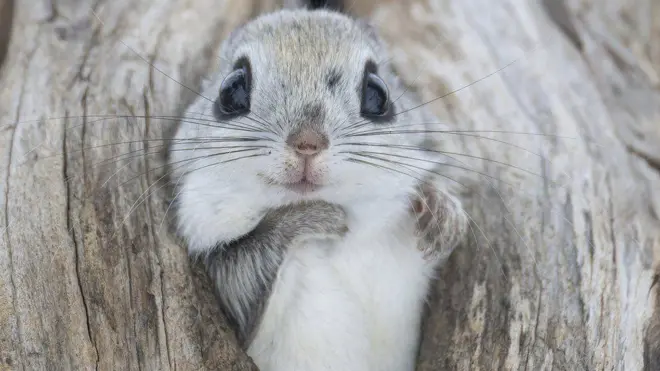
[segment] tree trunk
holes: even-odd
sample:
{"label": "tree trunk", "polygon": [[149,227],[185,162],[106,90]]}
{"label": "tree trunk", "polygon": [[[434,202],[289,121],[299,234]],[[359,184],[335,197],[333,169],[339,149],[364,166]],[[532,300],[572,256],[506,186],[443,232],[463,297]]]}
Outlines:
{"label": "tree trunk", "polygon": [[[660,301],[657,271],[660,253],[660,3],[654,0],[467,0],[367,1],[359,3],[359,13],[369,15],[390,45],[393,61],[406,84],[426,101],[445,95],[429,104],[439,117],[456,128],[454,146],[450,154],[462,167],[447,170],[462,195],[473,226],[468,239],[441,271],[431,302],[420,353],[420,370],[660,370]],[[180,114],[199,89],[202,76],[221,62],[214,56],[222,39],[242,21],[279,6],[275,0],[112,0],[35,0],[14,2],[11,40],[0,75],[0,370],[171,370],[255,370],[254,365],[238,347],[216,304],[207,277],[169,230],[163,150]],[[0,56],[7,22],[8,0],[0,0]]]}

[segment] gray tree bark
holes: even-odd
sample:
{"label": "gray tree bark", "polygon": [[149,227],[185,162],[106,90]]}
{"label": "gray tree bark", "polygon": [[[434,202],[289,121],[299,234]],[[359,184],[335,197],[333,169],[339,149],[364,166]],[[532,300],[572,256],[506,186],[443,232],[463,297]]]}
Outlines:
{"label": "gray tree bark", "polygon": [[[438,116],[456,128],[454,148],[449,149],[462,168],[448,169],[472,219],[472,233],[443,269],[433,293],[420,354],[419,370],[660,370],[660,306],[658,265],[660,252],[660,3],[653,0],[464,0],[368,1],[358,1],[352,10],[371,19],[388,42],[396,68],[411,89],[429,103]],[[241,22],[282,5],[273,0],[160,0],[44,0],[16,1],[0,0],[0,56],[11,24],[11,37],[0,75],[0,370],[118,369],[125,370],[255,370],[254,365],[238,347],[215,302],[207,278],[168,229],[163,149],[179,115],[198,89],[203,75],[221,63],[213,57],[222,39]]]}

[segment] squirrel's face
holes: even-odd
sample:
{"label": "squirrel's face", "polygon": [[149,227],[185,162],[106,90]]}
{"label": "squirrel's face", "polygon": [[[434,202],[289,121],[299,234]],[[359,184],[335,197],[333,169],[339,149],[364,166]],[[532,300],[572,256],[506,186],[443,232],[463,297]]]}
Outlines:
{"label": "squirrel's face", "polygon": [[234,182],[244,188],[252,187],[287,200],[299,198],[321,198],[331,202],[345,202],[373,197],[397,197],[407,193],[434,166],[421,146],[425,137],[420,126],[406,126],[415,118],[404,104],[408,99],[398,100],[404,93],[390,69],[384,49],[374,32],[367,26],[342,15],[318,11],[291,16],[286,12],[260,18],[237,30],[223,46],[222,55],[223,66],[217,78],[203,94],[210,100],[199,99],[190,109],[186,117],[194,118],[196,113],[206,113],[204,127],[196,129],[199,138],[209,141],[197,154],[210,156],[194,166],[208,165],[199,176]]}

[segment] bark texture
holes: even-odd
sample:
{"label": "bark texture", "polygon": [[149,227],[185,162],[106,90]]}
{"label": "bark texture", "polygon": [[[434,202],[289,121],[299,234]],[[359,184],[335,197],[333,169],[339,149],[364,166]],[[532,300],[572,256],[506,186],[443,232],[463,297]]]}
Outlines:
{"label": "bark texture", "polygon": [[[388,42],[396,68],[412,91],[429,103],[438,116],[455,127],[453,148],[445,148],[460,166],[449,170],[473,223],[469,238],[439,274],[424,331],[418,370],[660,370],[660,163],[660,2],[653,0],[458,0],[358,1],[352,11],[370,18]],[[238,346],[216,305],[207,278],[168,230],[162,151],[179,115],[199,88],[203,74],[221,62],[212,57],[223,38],[242,21],[291,1],[257,0],[44,0],[16,1],[10,13],[9,0],[0,0],[0,56],[10,17],[12,34],[0,75],[0,370],[256,370]]]}

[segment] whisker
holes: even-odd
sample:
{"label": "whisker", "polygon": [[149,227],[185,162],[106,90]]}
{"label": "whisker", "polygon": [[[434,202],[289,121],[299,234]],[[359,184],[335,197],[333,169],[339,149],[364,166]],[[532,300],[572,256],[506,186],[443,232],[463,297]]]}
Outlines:
{"label": "whisker", "polygon": [[[109,178],[105,181],[101,187],[105,186],[109,180],[119,172],[130,165],[130,161],[134,159],[140,158],[144,158],[144,156],[151,154],[157,154],[162,152],[162,148],[161,150],[151,152],[147,152],[131,156],[127,158],[117,160],[108,162],[107,160],[102,161],[99,163],[94,164],[90,167],[94,168],[95,166],[108,165],[114,162],[118,162],[120,160],[125,160],[129,162],[120,168]],[[200,148],[181,149],[169,150],[171,151],[194,151],[200,149],[225,149],[222,147],[204,147]],[[243,148],[246,150],[264,148],[268,147],[258,146],[260,147],[234,147],[237,148]],[[231,152],[217,153],[213,155],[218,155],[234,153],[237,151],[229,151]],[[133,151],[134,152],[144,151],[144,149]],[[118,156],[123,156],[122,154]]]}
{"label": "whisker", "polygon": [[[261,124],[263,129],[272,133],[276,135],[278,134],[272,129],[273,125],[272,125],[267,121],[260,116],[253,112],[250,112],[250,114],[245,116],[247,118],[251,120]],[[258,121],[255,119],[250,117],[250,115],[254,115],[262,121]]]}
{"label": "whisker", "polygon": [[[157,138],[137,140],[117,142],[86,147],[80,149],[67,151],[70,153],[83,152],[81,151],[121,145],[138,144],[142,144],[144,142],[168,142],[178,144],[218,143],[238,143],[245,142],[274,141],[270,138],[248,137],[198,137],[196,138]],[[57,154],[41,157],[41,159],[45,159],[55,157],[61,155],[61,153],[57,153]]]}
{"label": "whisker", "polygon": [[[158,146],[152,146],[152,148],[159,148],[161,149],[130,156],[129,155],[137,153],[143,151],[147,151],[143,148],[131,151],[108,158],[91,165],[92,168],[98,166],[108,165],[114,162],[117,162],[121,160],[129,160],[133,158],[141,157],[152,154],[157,154],[162,153],[164,147],[168,145],[160,145]],[[193,151],[200,150],[221,150],[235,148],[249,148],[253,149],[262,148],[270,148],[266,146],[212,146],[210,147],[180,148],[178,149],[170,149],[167,151],[172,152]],[[127,155],[129,157],[122,158]]]}
{"label": "whisker", "polygon": [[356,163],[364,164],[381,168],[396,172],[404,175],[412,177],[417,180],[421,182],[424,181],[420,178],[418,178],[406,173],[399,170],[388,167],[363,160],[350,157],[349,157],[344,160],[346,161]]}
{"label": "whisker", "polygon": [[378,152],[369,151],[349,152],[341,152],[344,153],[349,153],[355,155],[362,156],[389,162],[401,165],[406,166],[412,167],[421,170],[431,172],[435,174],[441,175],[434,171],[429,170],[410,164],[382,158],[374,155],[375,154],[383,155],[407,159],[429,163],[456,168],[476,173],[485,177],[491,178],[497,180],[514,188],[517,187],[516,186],[503,180],[485,173],[472,169],[456,165],[449,164],[437,161],[416,158],[408,156],[391,154]]}
{"label": "whisker", "polygon": [[[254,112],[251,112],[247,115],[241,117],[245,118],[259,125],[257,127],[251,128],[256,131],[267,131],[277,135],[277,133],[272,129],[272,125],[269,125],[266,121],[262,119]],[[212,115],[200,114],[198,115],[203,116],[210,117],[210,119],[204,119],[191,117],[190,115],[186,116],[187,119],[200,120],[209,122],[224,123],[239,123],[243,125],[248,125],[247,123],[236,120],[228,119],[230,120],[219,120]],[[263,121],[260,121],[250,116],[252,115],[256,116]]]}
{"label": "whisker", "polygon": [[[234,120],[225,120],[221,121],[206,119],[196,118],[192,118],[188,117],[177,121],[180,122],[185,123],[214,128],[218,128],[225,129],[241,131],[258,132],[262,132],[268,128],[266,127],[250,127],[247,123]],[[216,124],[207,124],[207,122],[211,122]]]}
{"label": "whisker", "polygon": [[194,169],[185,173],[186,175],[191,173],[194,171],[198,171],[208,167],[215,166],[232,162],[239,160],[256,157],[267,156],[264,154],[254,154],[252,155],[248,155],[233,159],[217,162],[213,164],[206,165],[196,169]]}
{"label": "whisker", "polygon": [[502,165],[516,169],[531,175],[533,175],[542,179],[546,179],[545,177],[532,171],[523,168],[515,165],[500,161],[478,156],[463,153],[443,151],[408,145],[385,144],[381,144],[365,142],[348,142],[346,143],[337,143],[336,146],[348,145],[392,148],[404,150],[428,152],[440,154],[453,159],[456,161],[461,162],[450,156],[458,156],[471,158],[485,161]]}
{"label": "whisker", "polygon": [[175,118],[154,116],[138,115],[118,115],[114,116],[110,116],[96,119],[78,125],[74,125],[66,130],[69,130],[86,125],[94,124],[100,122],[108,121],[114,119],[145,119],[167,121],[179,123],[184,123],[193,124],[199,126],[224,129],[233,130],[238,130],[256,132],[262,132],[257,128],[248,126],[246,123],[235,120],[228,120],[222,121],[185,117],[181,117]]}
{"label": "whisker", "polygon": [[347,114],[347,117],[337,124],[333,126],[333,127],[330,134],[334,137],[338,130],[345,130],[346,128],[342,127],[352,118],[350,117],[358,113],[356,112],[358,111],[352,111]]}
{"label": "whisker", "polygon": [[[237,150],[229,152],[223,153],[217,153],[200,156],[190,158],[172,162],[153,168],[152,168],[133,177],[124,182],[120,183],[119,186],[123,186],[123,185],[151,172],[164,168],[171,165],[178,164],[182,165],[173,169],[178,169],[184,166],[191,161],[197,161],[202,159],[220,156],[230,154],[258,150],[256,149],[244,149],[242,150]],[[239,159],[246,158],[244,157],[240,157]],[[229,159],[228,162],[232,162]]]}
{"label": "whisker", "polygon": [[[547,159],[542,155],[531,151],[525,148],[506,141],[500,140],[493,138],[471,134],[467,134],[459,131],[454,131],[450,130],[448,131],[436,130],[438,131],[430,130],[425,130],[423,131],[419,131],[419,133],[443,133],[453,135],[462,135],[468,137],[473,137],[478,138],[509,145],[513,147],[524,151],[528,153],[536,156],[546,161],[551,161]],[[369,136],[386,135],[407,133],[415,131],[405,131],[400,133],[394,132],[383,132],[375,134],[368,134],[354,135],[357,136]]]}
{"label": "whisker", "polygon": [[[106,114],[84,115],[53,117],[42,118],[30,120],[23,120],[16,123],[28,123],[43,122],[52,120],[87,119],[94,119],[83,123],[69,127],[65,130],[70,130],[81,127],[87,124],[92,124],[106,121],[114,119],[145,119],[166,121],[183,122],[217,128],[225,128],[229,129],[236,128],[241,128],[245,130],[251,130],[256,132],[261,131],[267,131],[277,135],[277,133],[272,130],[271,126],[254,119],[248,115],[243,117],[257,123],[260,126],[250,126],[248,123],[237,120],[225,120],[219,121],[213,115],[209,115],[199,112],[195,112],[187,116],[169,115],[155,115],[151,116],[131,114]],[[191,117],[192,114],[207,117],[209,119]],[[205,124],[190,120],[195,120],[207,123],[215,123],[215,125]],[[11,124],[6,125],[8,128]]]}
{"label": "whisker", "polygon": [[[377,128],[367,131],[358,132],[350,134],[342,135],[345,137],[379,135],[410,134],[423,134],[427,133],[436,134],[448,134],[481,133],[493,133],[502,134],[521,135],[538,136],[556,138],[577,140],[582,138],[543,133],[501,130],[435,130],[431,129],[417,130],[398,130]],[[432,124],[444,125],[444,123],[422,123],[418,124],[413,124],[408,126]]]}

